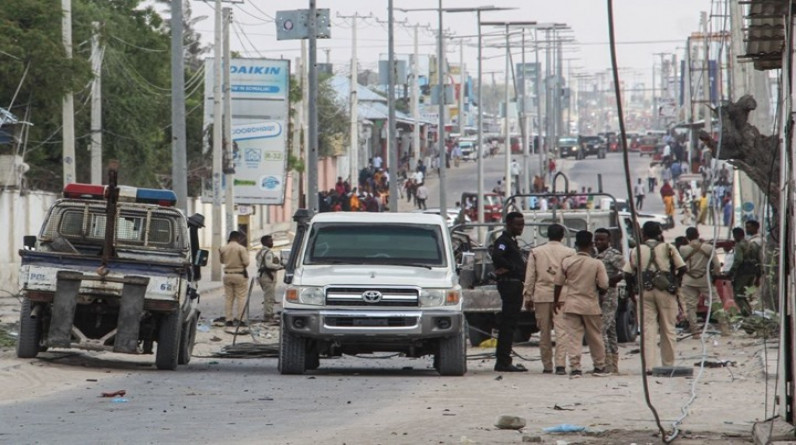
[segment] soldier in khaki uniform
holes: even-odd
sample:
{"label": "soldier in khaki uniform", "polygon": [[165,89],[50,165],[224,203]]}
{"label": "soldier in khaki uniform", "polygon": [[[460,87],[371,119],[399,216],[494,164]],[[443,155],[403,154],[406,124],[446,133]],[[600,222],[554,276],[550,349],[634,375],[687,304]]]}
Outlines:
{"label": "soldier in khaki uniform", "polygon": [[[224,272],[223,281],[225,293],[225,326],[233,326],[239,323],[245,327],[244,312],[246,299],[247,281],[248,275],[246,270],[249,264],[249,254],[247,248],[242,244],[244,237],[242,233],[237,231],[232,231],[228,238],[228,243],[219,249],[221,263],[224,265]],[[237,303],[237,312],[233,313],[233,306]]]}
{"label": "soldier in khaki uniform", "polygon": [[716,290],[712,283],[712,279],[720,274],[720,268],[713,254],[713,247],[699,239],[699,233],[696,227],[690,227],[686,229],[687,244],[681,247],[679,251],[686,265],[687,269],[683,277],[680,291],[682,296],[690,331],[697,340],[700,335],[696,311],[700,294],[708,295],[711,291],[716,298]]}
{"label": "soldier in khaki uniform", "polygon": [[[593,237],[590,231],[579,231],[576,235],[577,254],[566,258],[562,262],[561,270],[555,280],[553,312],[562,312],[567,333],[570,365],[572,378],[579,378],[582,374],[581,368],[582,342],[584,335],[592,357],[594,367],[593,376],[608,376],[605,366],[605,347],[602,335],[602,312],[600,301],[609,288],[609,281],[605,266],[600,260],[591,257],[593,246]],[[567,292],[564,304],[559,300],[565,284]]]}
{"label": "soldier in khaki uniform", "polygon": [[595,229],[594,243],[598,253],[595,258],[603,262],[609,278],[609,287],[602,299],[601,307],[602,312],[603,339],[606,350],[606,367],[608,372],[619,373],[618,364],[619,359],[618,350],[618,340],[616,326],[616,315],[618,307],[618,291],[616,286],[624,277],[623,271],[625,264],[625,260],[621,252],[611,246],[611,234],[609,230],[604,228]]}
{"label": "soldier in khaki uniform", "polygon": [[271,235],[266,235],[261,238],[262,249],[256,254],[256,262],[258,269],[258,282],[263,292],[263,321],[266,323],[272,323],[276,321],[274,317],[274,303],[277,271],[283,269],[278,257],[273,253],[273,239]]}
{"label": "soldier in khaki uniform", "polygon": [[560,375],[566,375],[566,354],[567,350],[566,331],[563,320],[563,313],[554,314],[553,310],[554,294],[554,282],[560,271],[562,259],[575,255],[575,250],[560,243],[564,236],[565,228],[558,224],[551,224],[548,228],[548,243],[532,249],[528,259],[523,295],[526,309],[535,311],[537,325],[540,330],[540,343],[539,347],[543,366],[543,373],[553,373],[553,353],[551,331],[555,329],[556,340],[555,357],[555,374]]}
{"label": "soldier in khaki uniform", "polygon": [[[646,373],[651,374],[658,355],[657,350],[658,337],[660,333],[660,355],[664,366],[674,366],[676,338],[675,328],[678,310],[678,306],[676,297],[677,287],[676,283],[670,283],[669,290],[663,290],[656,288],[650,283],[640,283],[638,287],[643,290],[641,302],[643,306],[644,316],[642,320],[646,369]],[[642,228],[643,243],[631,252],[630,259],[625,266],[625,277],[628,283],[636,283],[636,275],[638,270],[648,273],[658,271],[682,277],[686,269],[685,264],[679,253],[674,247],[667,243],[659,241],[662,237],[662,230],[660,224],[652,221],[647,221]],[[673,263],[675,271],[671,271],[670,263]],[[650,262],[654,251],[655,262]],[[641,257],[640,265],[638,261],[639,252]]]}

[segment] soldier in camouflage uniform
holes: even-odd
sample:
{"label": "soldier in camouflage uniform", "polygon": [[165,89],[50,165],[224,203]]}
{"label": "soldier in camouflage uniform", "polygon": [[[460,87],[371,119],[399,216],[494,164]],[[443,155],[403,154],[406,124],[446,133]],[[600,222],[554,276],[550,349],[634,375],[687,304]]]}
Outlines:
{"label": "soldier in camouflage uniform", "polygon": [[616,315],[618,304],[618,298],[617,283],[623,279],[624,258],[621,252],[611,246],[611,233],[606,229],[600,228],[595,231],[595,246],[598,252],[596,258],[604,263],[609,279],[609,288],[606,294],[602,297],[601,305],[603,324],[603,339],[606,350],[606,367],[608,372],[618,373],[618,345],[616,325]]}

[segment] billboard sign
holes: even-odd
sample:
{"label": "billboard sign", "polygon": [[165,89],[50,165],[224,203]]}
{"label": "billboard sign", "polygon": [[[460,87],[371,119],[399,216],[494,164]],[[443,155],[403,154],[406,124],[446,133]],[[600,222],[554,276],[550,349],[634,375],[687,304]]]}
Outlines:
{"label": "billboard sign", "polygon": [[[287,165],[287,131],[289,119],[289,86],[290,66],[288,60],[264,59],[247,59],[238,58],[230,60],[230,81],[232,133],[235,170],[233,177],[235,204],[255,204],[280,205],[284,203],[286,169]],[[212,131],[208,131],[213,124],[213,59],[208,57],[205,61],[205,109],[204,118],[206,151],[210,149]]]}

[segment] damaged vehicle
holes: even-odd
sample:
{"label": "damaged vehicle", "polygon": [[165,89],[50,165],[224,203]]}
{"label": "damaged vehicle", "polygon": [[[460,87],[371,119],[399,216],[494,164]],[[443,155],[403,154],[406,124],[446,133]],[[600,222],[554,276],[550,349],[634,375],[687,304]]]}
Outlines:
{"label": "damaged vehicle", "polygon": [[171,190],[145,189],[116,185],[116,170],[110,169],[109,185],[69,184],[64,187],[63,198],[56,201],[48,211],[38,236],[25,236],[24,249],[19,251],[21,258],[20,280],[22,299],[17,357],[32,358],[50,348],[70,348],[131,354],[152,354],[156,342],[155,361],[157,368],[171,370],[190,361],[199,317],[197,281],[200,277],[200,268],[207,263],[208,252],[199,248],[198,230],[204,226],[204,217],[198,213],[188,218],[175,207],[176,195]]}

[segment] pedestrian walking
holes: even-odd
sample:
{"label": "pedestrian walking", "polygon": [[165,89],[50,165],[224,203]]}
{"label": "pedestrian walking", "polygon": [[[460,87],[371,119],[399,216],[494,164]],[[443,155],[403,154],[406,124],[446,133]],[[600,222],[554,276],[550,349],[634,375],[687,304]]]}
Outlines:
{"label": "pedestrian walking", "polygon": [[526,368],[520,364],[513,365],[511,355],[514,333],[523,302],[523,286],[526,270],[526,263],[516,239],[524,230],[524,216],[518,212],[509,212],[505,220],[505,230],[495,241],[492,247],[492,259],[495,268],[494,272],[497,278],[497,288],[502,301],[502,307],[499,315],[495,370],[499,372],[526,372]]}
{"label": "pedestrian walking", "polygon": [[603,262],[609,279],[608,289],[602,299],[601,307],[602,313],[602,333],[605,346],[606,364],[607,371],[613,373],[619,373],[618,363],[619,357],[618,340],[616,326],[616,314],[618,307],[618,294],[617,285],[624,277],[623,273],[625,261],[621,252],[611,246],[611,234],[609,230],[604,228],[595,229],[594,242],[597,252],[596,258]]}
{"label": "pedestrian walking", "polygon": [[670,226],[668,227],[674,227],[675,201],[675,193],[673,189],[668,181],[664,181],[660,189],[660,193],[665,206],[665,213],[669,222]]}
{"label": "pedestrian walking", "polygon": [[642,179],[638,177],[637,183],[634,188],[634,195],[636,199],[636,209],[640,211],[643,207],[643,202],[645,195],[644,187],[642,183]]}
{"label": "pedestrian walking", "polygon": [[[220,261],[224,267],[223,283],[225,292],[225,326],[233,326],[237,325],[246,326],[245,317],[245,308],[248,273],[249,257],[248,251],[245,246],[244,235],[238,231],[232,231],[229,235],[227,244],[219,249]],[[234,310],[237,305],[237,311]]]}
{"label": "pedestrian walking", "polygon": [[[555,315],[553,309],[555,280],[560,273],[560,269],[563,259],[575,255],[575,251],[561,243],[566,229],[560,224],[552,224],[547,228],[548,242],[531,250],[528,260],[523,293],[524,302],[526,309],[535,311],[535,316],[540,333],[539,347],[543,368],[543,373],[555,373],[559,375],[566,375],[566,356],[567,348],[566,344],[567,332],[564,324],[562,311]],[[556,340],[555,355],[553,350],[551,333],[554,329]],[[565,293],[561,301],[566,299]]]}
{"label": "pedestrian walking", "polygon": [[423,210],[427,209],[426,205],[426,201],[429,195],[428,189],[425,183],[420,183],[417,187],[415,191],[415,196],[417,203],[418,209],[423,209]]}
{"label": "pedestrian walking", "polygon": [[735,242],[733,262],[728,275],[732,278],[733,290],[735,302],[743,316],[749,316],[752,312],[747,289],[758,285],[761,274],[760,259],[760,251],[758,246],[745,239],[744,230],[739,227],[735,227],[732,232]]}
{"label": "pedestrian walking", "polygon": [[263,322],[268,323],[273,323],[277,321],[275,317],[274,310],[276,279],[277,271],[283,269],[279,258],[273,251],[273,239],[272,235],[266,235],[261,238],[262,247],[256,256],[256,262],[258,270],[258,282],[263,292]]}
{"label": "pedestrian walking", "polygon": [[[584,337],[589,348],[594,367],[593,376],[608,376],[605,364],[605,347],[602,334],[602,321],[601,300],[609,285],[608,275],[602,261],[590,257],[594,246],[592,233],[584,230],[575,234],[576,255],[565,258],[562,262],[561,271],[555,279],[553,313],[562,312],[569,345],[570,376],[577,379],[582,376],[581,364],[582,344]],[[565,304],[560,298],[565,285],[567,290]]]}
{"label": "pedestrian walking", "polygon": [[678,307],[676,296],[678,288],[677,281],[685,272],[685,263],[677,250],[669,244],[658,240],[663,239],[660,223],[649,221],[642,226],[643,243],[631,252],[630,258],[625,267],[625,278],[629,284],[637,283],[636,277],[638,271],[642,271],[642,282],[638,284],[644,313],[642,321],[645,369],[646,373],[651,375],[652,369],[658,361],[658,336],[660,336],[660,355],[663,366],[674,366],[676,339],[675,326],[677,321]]}
{"label": "pedestrian walking", "polygon": [[680,294],[683,299],[684,311],[689,324],[689,329],[694,338],[699,338],[701,334],[698,325],[696,311],[700,294],[717,294],[712,282],[720,273],[720,269],[713,253],[713,247],[708,243],[702,242],[697,227],[687,227],[686,232],[687,244],[678,249],[686,265],[686,271],[681,283]]}

